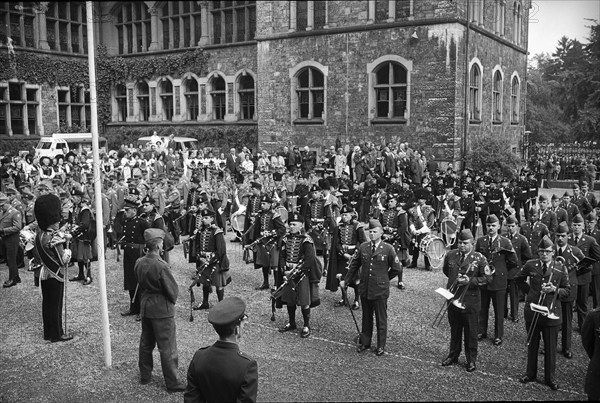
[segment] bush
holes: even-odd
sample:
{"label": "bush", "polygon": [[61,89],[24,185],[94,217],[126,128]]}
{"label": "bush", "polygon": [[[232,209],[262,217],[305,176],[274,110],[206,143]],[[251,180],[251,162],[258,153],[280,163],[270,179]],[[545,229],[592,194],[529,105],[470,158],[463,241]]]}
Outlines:
{"label": "bush", "polygon": [[521,163],[521,159],[519,155],[513,153],[509,144],[503,136],[493,136],[488,134],[474,137],[471,143],[471,149],[467,156],[467,166],[475,171],[482,172],[487,169],[493,177],[509,177],[507,178],[517,177],[517,171]]}
{"label": "bush", "polygon": [[24,138],[13,139],[9,137],[3,137],[0,143],[0,155],[8,155],[6,154],[14,155],[18,155],[22,151],[26,151],[33,155],[36,147],[39,141],[39,137],[31,139],[22,139]]}

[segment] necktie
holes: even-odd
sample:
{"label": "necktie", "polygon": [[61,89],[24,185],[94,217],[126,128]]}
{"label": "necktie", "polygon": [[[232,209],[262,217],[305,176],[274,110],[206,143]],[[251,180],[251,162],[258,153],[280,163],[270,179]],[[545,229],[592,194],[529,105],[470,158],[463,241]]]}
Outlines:
{"label": "necktie", "polygon": [[575,238],[575,244],[577,245],[579,243],[580,239],[579,235],[578,237],[577,235]]}
{"label": "necktie", "polygon": [[542,266],[543,270],[543,275],[545,276],[547,269],[547,264],[545,263],[544,262]]}
{"label": "necktie", "polygon": [[463,264],[465,259],[465,255],[461,253],[460,255],[460,259],[459,264],[461,265]]}
{"label": "necktie", "polygon": [[372,254],[376,253],[375,252],[376,247],[375,243],[372,243]]}

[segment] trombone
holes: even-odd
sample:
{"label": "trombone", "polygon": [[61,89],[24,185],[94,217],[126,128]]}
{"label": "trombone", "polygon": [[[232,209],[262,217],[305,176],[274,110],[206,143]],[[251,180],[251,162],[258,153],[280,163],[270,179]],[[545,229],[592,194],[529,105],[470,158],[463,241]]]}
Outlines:
{"label": "trombone", "polygon": [[[539,320],[539,316],[542,315],[552,320],[556,320],[560,318],[552,312],[558,293],[558,288],[553,296],[552,301],[549,307],[545,305],[546,298],[548,294],[542,292],[538,301],[538,304],[530,303],[530,309],[534,312],[534,316],[531,323],[527,336],[527,347],[531,344],[536,327]],[[552,285],[552,277],[554,273],[554,268],[552,268],[549,278],[547,282],[542,284],[542,288],[548,285]],[[561,255],[555,259],[556,261],[564,264],[565,260]]]}
{"label": "trombone", "polygon": [[446,299],[437,314],[432,323],[432,328],[438,328],[450,305],[451,304],[455,306],[456,308],[464,310],[466,308],[463,302],[464,298],[469,287],[468,283],[463,286],[463,290],[458,298],[456,298],[456,294],[461,286],[462,285],[458,284],[459,279],[466,277],[477,265],[477,261],[472,261],[463,275],[459,273],[454,281],[448,289],[440,288],[436,289],[435,291],[446,298]]}

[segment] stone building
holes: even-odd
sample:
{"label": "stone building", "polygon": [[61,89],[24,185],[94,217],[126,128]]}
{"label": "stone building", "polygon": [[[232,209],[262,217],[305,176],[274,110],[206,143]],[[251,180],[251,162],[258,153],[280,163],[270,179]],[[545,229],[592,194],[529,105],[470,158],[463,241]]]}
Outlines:
{"label": "stone building", "polygon": [[[361,1],[188,1],[96,2],[95,30],[97,43],[105,44],[110,55],[145,59],[199,47],[210,55],[205,73],[166,76],[115,85],[111,97],[112,122],[105,127],[107,137],[117,127],[140,128],[171,127],[257,127],[257,148],[273,151],[290,144],[320,148],[334,144],[338,138],[345,145],[366,141],[402,141],[450,163],[460,161],[473,136],[489,133],[500,136],[518,153],[524,128],[527,52],[527,23],[530,0],[371,0]],[[87,50],[84,2],[0,3],[0,17],[6,22],[0,30],[1,51],[36,52],[63,58],[85,58]],[[90,120],[86,88],[58,88],[15,80],[0,82],[0,137],[5,138],[50,134],[61,122],[82,126]]]}

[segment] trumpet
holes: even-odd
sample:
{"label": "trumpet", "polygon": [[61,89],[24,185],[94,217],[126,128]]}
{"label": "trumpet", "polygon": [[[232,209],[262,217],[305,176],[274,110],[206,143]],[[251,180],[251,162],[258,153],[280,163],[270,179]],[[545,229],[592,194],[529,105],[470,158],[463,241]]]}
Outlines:
{"label": "trumpet", "polygon": [[464,274],[459,274],[448,289],[440,288],[436,289],[435,291],[446,298],[442,306],[438,312],[432,323],[432,328],[438,328],[451,303],[457,308],[463,310],[466,308],[463,303],[464,298],[469,287],[469,284],[465,284],[461,294],[457,300],[456,294],[461,286],[458,282],[461,279],[466,277],[477,265],[477,261],[472,261],[469,265]]}
{"label": "trumpet", "polygon": [[[531,325],[528,332],[527,337],[527,345],[529,346],[532,340],[537,324],[539,320],[539,316],[542,315],[549,319],[556,320],[560,318],[552,312],[558,294],[558,290],[556,290],[552,299],[552,301],[549,307],[545,304],[548,293],[541,293],[538,302],[538,304],[530,303],[530,308],[534,314]],[[554,273],[554,269],[552,269],[549,278],[547,282],[542,284],[542,288],[548,286],[552,286],[552,277]],[[565,259],[561,256],[556,258],[556,262],[564,263]]]}

